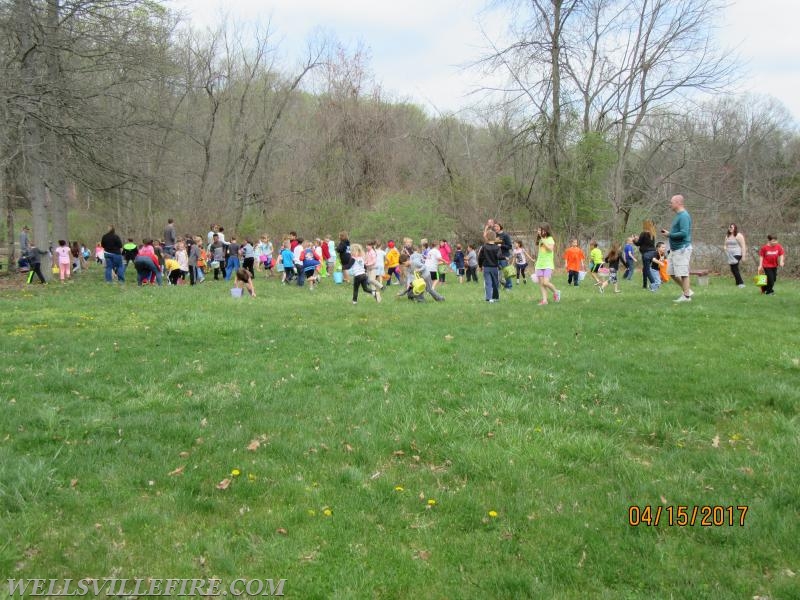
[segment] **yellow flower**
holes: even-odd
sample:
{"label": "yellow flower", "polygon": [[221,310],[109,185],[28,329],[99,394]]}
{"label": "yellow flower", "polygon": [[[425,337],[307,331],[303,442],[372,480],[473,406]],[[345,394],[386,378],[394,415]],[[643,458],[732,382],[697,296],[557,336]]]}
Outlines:
{"label": "yellow flower", "polygon": [[398,485],[399,486],[395,486],[394,490],[397,492],[401,492],[405,490],[404,489],[403,487]]}
{"label": "yellow flower", "polygon": [[427,501],[428,506],[435,506],[437,503],[435,499],[432,498]]}
{"label": "yellow flower", "polygon": [[248,479],[251,483],[252,482],[256,480],[256,476],[252,473],[249,473],[248,475]]}
{"label": "yellow flower", "polygon": [[236,477],[240,476],[241,475],[241,471],[238,469],[233,469],[231,472],[231,476]]}
{"label": "yellow flower", "polygon": [[488,513],[489,517],[494,518],[496,518],[498,515],[497,511],[491,510]]}
{"label": "yellow flower", "polygon": [[323,510],[323,514],[328,517],[332,516],[332,510],[328,508],[326,508]]}

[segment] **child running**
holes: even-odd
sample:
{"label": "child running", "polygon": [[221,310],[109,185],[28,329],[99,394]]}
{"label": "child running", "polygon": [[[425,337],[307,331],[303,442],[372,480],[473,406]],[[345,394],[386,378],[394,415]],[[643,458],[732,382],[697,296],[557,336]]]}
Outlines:
{"label": "child running", "polygon": [[358,298],[359,288],[372,295],[377,302],[381,302],[381,296],[379,291],[372,289],[368,281],[365,265],[364,263],[365,255],[363,247],[359,244],[352,244],[350,251],[352,265],[351,270],[353,277],[353,305],[357,304]]}
{"label": "child running", "polygon": [[594,239],[590,243],[590,273],[595,282],[595,286],[601,286],[602,283],[598,275],[598,273],[603,263],[603,255],[601,250],[599,249],[598,244]]}
{"label": "child running", "polygon": [[528,260],[535,261],[533,259],[524,247],[522,240],[516,240],[513,254],[516,271],[516,283],[519,284],[521,276],[523,284],[527,283],[526,275],[525,272],[528,264]]}
{"label": "child running", "polygon": [[603,293],[605,288],[611,283],[613,284],[615,293],[620,293],[618,281],[618,273],[620,262],[622,259],[622,251],[619,244],[615,242],[612,245],[608,253],[605,258],[605,262],[608,264],[609,270],[609,276],[608,280],[602,282],[599,288],[600,293]]}

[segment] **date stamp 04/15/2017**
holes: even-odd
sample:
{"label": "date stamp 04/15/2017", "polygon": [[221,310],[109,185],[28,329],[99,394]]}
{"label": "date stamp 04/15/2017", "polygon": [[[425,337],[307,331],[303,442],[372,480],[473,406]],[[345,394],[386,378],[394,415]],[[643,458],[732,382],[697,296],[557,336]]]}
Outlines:
{"label": "date stamp 04/15/2017", "polygon": [[704,527],[738,526],[744,528],[745,518],[750,507],[746,505],[730,506],[720,505],[654,505],[656,506],[646,505],[641,506],[631,505],[628,509],[628,524],[633,527],[642,526],[649,526],[656,527],[660,525],[683,527],[698,525]]}

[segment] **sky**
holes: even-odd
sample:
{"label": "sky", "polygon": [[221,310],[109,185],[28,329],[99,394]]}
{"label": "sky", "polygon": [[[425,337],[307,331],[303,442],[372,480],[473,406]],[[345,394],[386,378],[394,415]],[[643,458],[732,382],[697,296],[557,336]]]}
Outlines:
{"label": "sky", "polygon": [[[376,80],[390,97],[397,100],[409,100],[424,106],[432,113],[456,111],[475,99],[470,95],[480,84],[480,74],[463,67],[480,56],[487,45],[483,30],[496,40],[503,32],[503,16],[499,11],[486,9],[490,0],[406,0],[402,2],[382,0],[177,0],[168,0],[168,4],[183,11],[196,28],[214,27],[224,12],[232,19],[248,24],[268,23],[277,36],[284,65],[300,62],[309,39],[322,33],[334,37],[350,48],[360,44],[369,51],[371,68]],[[789,110],[796,124],[800,123],[800,37],[797,33],[800,0],[732,0],[716,24],[720,46],[737,53],[743,66],[738,91],[773,96]]]}

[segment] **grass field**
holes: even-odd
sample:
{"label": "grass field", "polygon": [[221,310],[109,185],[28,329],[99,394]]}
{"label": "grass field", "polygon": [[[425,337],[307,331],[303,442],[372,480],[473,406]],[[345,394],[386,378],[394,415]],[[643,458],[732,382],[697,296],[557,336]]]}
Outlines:
{"label": "grass field", "polygon": [[[623,293],[599,295],[591,286],[566,289],[562,303],[536,307],[532,283],[505,293],[500,304],[487,305],[478,286],[446,284],[444,303],[398,301],[390,291],[381,305],[366,297],[353,307],[348,288],[327,283],[315,292],[258,280],[258,298],[231,299],[226,282],[163,288],[107,285],[96,270],[71,283],[0,290],[2,317],[0,402],[0,572],[14,578],[219,578],[286,579],[284,593],[291,598],[800,598],[800,426],[800,283],[779,279],[775,297],[762,297],[752,285],[740,291],[725,277],[697,290],[694,302],[676,305],[674,284],[652,295],[635,283],[622,283]],[[677,525],[697,508],[695,525]]]}

